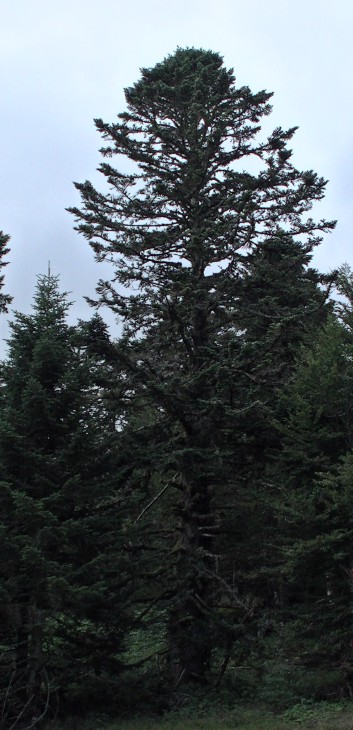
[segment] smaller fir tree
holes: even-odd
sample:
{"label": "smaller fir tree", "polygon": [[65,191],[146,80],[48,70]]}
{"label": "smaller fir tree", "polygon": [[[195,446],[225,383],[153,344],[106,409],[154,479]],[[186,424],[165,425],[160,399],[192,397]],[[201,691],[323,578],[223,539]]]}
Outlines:
{"label": "smaller fir tree", "polygon": [[[126,621],[121,599],[125,580],[117,531],[119,523],[114,473],[115,461],[115,425],[111,410],[105,401],[104,389],[96,383],[104,372],[104,364],[93,351],[98,322],[72,327],[67,324],[68,303],[59,290],[56,276],[39,277],[32,315],[16,314],[11,326],[8,357],[2,367],[0,454],[3,478],[1,485],[1,551],[0,572],[3,626],[1,640],[4,649],[1,672],[4,717],[13,723],[17,718],[42,717],[58,694],[65,698],[85,696],[86,702],[106,700],[120,666],[119,657]],[[106,343],[109,338],[100,320],[100,339]]]}
{"label": "smaller fir tree", "polygon": [[[4,257],[9,253],[8,243],[11,238],[0,230],[0,270],[8,264],[8,262],[4,261]],[[1,292],[0,293],[0,312],[8,312],[8,307],[12,300],[12,297]],[[4,274],[0,274],[0,291],[3,287],[4,283]]]}
{"label": "smaller fir tree", "polygon": [[[280,449],[274,456],[272,475],[275,512],[277,523],[277,538],[272,543],[273,565],[277,567],[280,620],[278,626],[287,658],[309,671],[318,678],[317,687],[313,682],[313,692],[319,692],[323,695],[344,692],[351,686],[353,674],[347,648],[351,643],[353,634],[351,569],[352,551],[352,483],[350,472],[352,461],[353,393],[353,350],[352,329],[333,314],[311,344],[302,350],[294,376],[282,394],[282,413],[278,425],[282,440]],[[351,320],[351,314],[346,307],[346,318]]]}

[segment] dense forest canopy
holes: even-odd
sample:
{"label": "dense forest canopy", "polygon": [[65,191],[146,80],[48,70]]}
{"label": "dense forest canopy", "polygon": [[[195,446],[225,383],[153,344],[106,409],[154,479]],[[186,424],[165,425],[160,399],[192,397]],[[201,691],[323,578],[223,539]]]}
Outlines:
{"label": "dense forest canopy", "polygon": [[[132,692],[136,706],[169,707],[180,691],[220,691],[227,681],[237,695],[286,704],[302,697],[328,697],[353,692],[349,647],[352,639],[351,495],[352,333],[352,276],[347,268],[324,276],[312,266],[313,251],[335,222],[313,219],[309,211],[324,195],[326,182],[311,170],[299,171],[292,163],[290,145],[296,129],[276,129],[265,139],[260,122],[271,113],[269,93],[236,86],[234,75],[212,51],[180,48],[125,90],[127,106],[114,123],[95,122],[103,140],[101,172],[107,184],[101,193],[90,182],[78,183],[82,206],[72,208],[78,230],[87,238],[98,260],[113,264],[112,281],[99,281],[97,303],[110,306],[122,327],[120,339],[112,341],[100,316],[73,326],[67,325],[67,301],[54,276],[39,277],[32,315],[15,314],[7,359],[2,366],[0,457],[2,466],[1,537],[3,547],[0,568],[3,622],[0,667],[4,727],[49,717],[58,705],[60,713],[100,707],[117,712]],[[345,299],[333,302],[333,285]],[[2,236],[4,254],[8,237]]]}

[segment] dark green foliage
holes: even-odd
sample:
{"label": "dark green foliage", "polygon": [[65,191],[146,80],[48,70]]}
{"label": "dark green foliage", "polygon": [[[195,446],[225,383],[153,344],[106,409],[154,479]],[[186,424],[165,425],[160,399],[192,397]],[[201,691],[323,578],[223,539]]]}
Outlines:
{"label": "dark green foliage", "polygon": [[[0,270],[5,266],[6,266],[8,262],[6,262],[2,259],[9,253],[8,243],[11,238],[0,230]],[[7,312],[8,307],[12,300],[12,297],[1,292],[0,293],[0,312]],[[3,287],[4,281],[4,276],[2,273],[0,276],[0,291]]]}
{"label": "dark green foliage", "polygon": [[[268,139],[260,139],[260,120],[270,113],[270,94],[236,87],[232,71],[225,69],[219,54],[195,49],[180,49],[152,69],[143,69],[141,79],[126,91],[127,108],[112,125],[96,119],[96,125],[105,142],[101,170],[110,190],[101,194],[88,182],[76,185],[82,196],[82,209],[72,209],[80,230],[90,242],[99,261],[114,261],[114,282],[99,282],[99,298],[115,311],[123,324],[123,335],[117,350],[121,375],[117,393],[126,407],[121,424],[121,452],[126,456],[125,486],[135,524],[131,533],[131,562],[135,566],[137,621],[162,620],[168,650],[166,668],[174,685],[191,678],[201,682],[209,681],[222,652],[221,668],[216,671],[219,683],[235,642],[248,641],[255,632],[262,604],[274,599],[274,587],[266,580],[268,532],[264,528],[269,502],[264,498],[267,462],[279,443],[273,424],[279,387],[288,377],[300,345],[314,326],[324,319],[325,280],[308,267],[313,249],[334,223],[312,221],[307,212],[324,195],[325,181],[311,171],[300,172],[292,166],[289,144],[296,129],[275,129]],[[114,168],[110,161],[117,154],[129,161],[128,174]]]}
{"label": "dark green foliage", "polygon": [[[89,182],[78,184],[83,206],[72,210],[98,261],[110,261],[114,268],[113,281],[99,281],[97,298],[114,310],[123,329],[119,341],[112,344],[101,316],[71,327],[67,324],[68,304],[54,276],[39,277],[32,315],[14,315],[7,359],[1,366],[0,413],[0,727],[33,727],[53,713],[81,716],[93,711],[105,723],[109,713],[124,715],[178,711],[182,718],[226,710],[239,720],[236,702],[259,702],[280,710],[302,701],[285,718],[297,720],[313,716],[311,702],[353,694],[352,630],[353,459],[352,455],[353,375],[353,277],[347,266],[327,277],[310,267],[314,248],[335,223],[310,219],[310,207],[324,195],[325,181],[312,172],[294,169],[288,147],[296,129],[277,129],[266,139],[261,134],[261,120],[270,113],[270,94],[239,87],[217,53],[182,48],[143,75],[126,93],[127,108],[112,125],[95,120],[104,141],[101,171],[108,186],[101,194]],[[7,252],[8,237],[0,233],[0,261]],[[339,289],[340,303],[327,300],[333,284]],[[11,298],[0,294],[0,310],[5,311]],[[117,155],[121,171],[112,166]]]}
{"label": "dark green foliage", "polygon": [[[175,713],[202,718],[225,711],[242,725],[238,702],[263,703],[278,710],[293,706],[283,722],[315,720],[314,701],[353,695],[352,624],[353,464],[353,274],[346,265],[326,277],[311,267],[313,250],[335,223],[310,218],[310,208],[324,196],[325,182],[312,171],[299,171],[292,165],[289,145],[296,129],[277,129],[266,139],[261,132],[261,121],[271,112],[269,92],[238,88],[218,53],[182,48],[151,69],[142,69],[140,80],[126,91],[127,110],[112,124],[95,120],[104,141],[102,170],[107,190],[101,194],[88,182],[77,184],[83,207],[73,209],[79,231],[87,238],[99,261],[109,261],[114,266],[113,280],[98,282],[98,300],[115,311],[123,333],[114,344],[100,315],[70,327],[67,322],[68,303],[53,275],[39,277],[32,315],[16,314],[11,326],[8,357],[0,367],[0,728],[35,727],[52,714],[73,715],[77,727],[87,712],[97,713],[97,722],[106,722],[110,713],[123,715]],[[0,270],[10,238],[0,232]],[[0,293],[0,311],[5,312],[12,298]],[[334,284],[341,301],[328,300]]]}
{"label": "dark green foliage", "polygon": [[[99,324],[97,318],[81,327],[70,327],[66,322],[67,304],[65,296],[59,292],[57,279],[50,275],[39,278],[32,315],[16,314],[12,324],[8,358],[2,368],[0,451],[3,480],[1,484],[1,551],[0,572],[3,620],[0,639],[4,649],[0,674],[4,718],[11,724],[17,717],[39,717],[59,702],[64,706],[72,694],[78,693],[88,698],[94,685],[109,683],[109,677],[118,674],[120,667],[119,655],[124,635],[126,608],[120,607],[127,576],[120,556],[119,525],[121,520],[114,505],[116,494],[114,479],[114,418],[96,381],[104,372],[103,363],[92,353],[94,336]],[[104,325],[100,323],[100,339],[105,342]]]}
{"label": "dark green foliage", "polygon": [[331,689],[331,694],[350,691],[352,679],[352,668],[349,648],[353,631],[351,570],[352,558],[352,462],[353,372],[352,361],[353,349],[352,330],[335,317],[330,319],[309,347],[302,352],[293,380],[285,390],[282,401],[282,417],[279,425],[282,436],[282,448],[276,459],[273,474],[278,494],[274,502],[278,519],[277,548],[278,569],[281,575],[282,646],[295,662],[313,672],[336,673],[336,686]]}

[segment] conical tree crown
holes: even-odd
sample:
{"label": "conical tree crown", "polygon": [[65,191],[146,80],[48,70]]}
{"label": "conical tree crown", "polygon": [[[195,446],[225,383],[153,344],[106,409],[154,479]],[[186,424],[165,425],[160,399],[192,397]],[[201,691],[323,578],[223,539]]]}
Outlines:
{"label": "conical tree crown", "polygon": [[[89,240],[99,260],[113,260],[116,266],[115,287],[110,282],[100,282],[98,290],[102,299],[110,304],[127,324],[129,334],[145,331],[161,320],[161,308],[172,300],[174,314],[184,320],[190,311],[201,306],[232,308],[232,317],[239,319],[237,287],[248,257],[253,250],[269,244],[269,240],[296,241],[298,254],[306,266],[312,249],[321,240],[320,232],[332,228],[334,224],[307,218],[307,210],[324,195],[325,181],[312,171],[300,172],[291,165],[291,150],[286,147],[296,130],[276,128],[267,140],[258,137],[260,118],[269,114],[271,94],[263,91],[253,94],[248,87],[236,87],[232,70],[226,70],[218,53],[193,49],[180,49],[153,68],[142,70],[141,80],[126,90],[127,110],[119,115],[117,123],[109,124],[97,119],[96,125],[107,145],[101,151],[106,160],[100,168],[111,189],[107,195],[98,193],[89,182],[77,184],[83,203],[82,209],[71,209],[79,221],[78,228]],[[129,163],[130,174],[117,170],[107,160],[116,155],[123,155]]]}

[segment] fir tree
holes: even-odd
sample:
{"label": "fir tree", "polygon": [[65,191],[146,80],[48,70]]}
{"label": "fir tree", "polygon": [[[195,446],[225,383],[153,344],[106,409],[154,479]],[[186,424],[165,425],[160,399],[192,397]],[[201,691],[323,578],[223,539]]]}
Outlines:
{"label": "fir tree", "polygon": [[[115,452],[115,425],[102,388],[96,382],[104,370],[100,361],[92,352],[94,335],[98,327],[97,317],[91,325],[70,327],[66,320],[68,305],[65,295],[60,293],[57,278],[50,275],[39,278],[32,315],[16,314],[11,326],[8,357],[2,367],[0,452],[3,480],[1,484],[1,553],[0,570],[3,626],[1,640],[3,647],[1,677],[3,716],[9,723],[42,717],[60,696],[64,704],[73,696],[84,696],[87,701],[102,701],[113,676],[120,668],[118,657],[124,632],[123,611],[119,611],[121,587],[125,582],[116,532],[118,524],[114,478]],[[86,330],[94,331],[89,346]]]}
{"label": "fir tree", "polygon": [[[8,243],[11,238],[0,230],[0,270],[9,263],[3,260],[5,256],[9,253]],[[12,297],[1,292],[0,295],[0,312],[7,312],[8,307],[12,300]],[[0,276],[0,289],[2,289],[4,284],[4,276],[2,273]]]}
{"label": "fir tree", "polygon": [[[277,522],[276,540],[272,540],[273,562],[280,576],[278,597],[281,616],[280,631],[287,659],[319,676],[314,692],[320,691],[321,695],[351,691],[352,665],[346,648],[351,642],[353,626],[352,621],[351,548],[352,536],[352,482],[351,478],[353,406],[352,329],[335,316],[331,316],[323,328],[318,331],[311,344],[302,349],[295,371],[281,398],[281,417],[278,422],[281,438],[281,448],[275,455],[272,471],[272,479],[275,485],[273,504]],[[352,322],[351,314],[345,306],[345,319]]]}
{"label": "fir tree", "polygon": [[[143,69],[141,79],[126,91],[127,108],[112,125],[96,119],[96,125],[104,140],[102,171],[110,190],[100,194],[90,183],[76,184],[82,198],[82,208],[72,208],[80,230],[90,242],[98,261],[113,261],[115,269],[114,282],[99,281],[100,300],[113,308],[125,327],[117,352],[125,370],[126,416],[121,436],[133,467],[126,488],[134,491],[139,532],[135,542],[135,556],[143,567],[143,556],[158,555],[160,567],[150,585],[138,594],[148,596],[147,613],[157,602],[166,617],[169,670],[175,682],[192,678],[203,681],[209,676],[213,647],[226,640],[227,647],[255,613],[255,603],[242,576],[247,569],[248,536],[245,531],[250,509],[254,512],[253,474],[249,468],[262,448],[264,428],[270,431],[271,399],[293,360],[293,351],[318,317],[325,295],[318,290],[319,275],[308,268],[312,250],[334,223],[316,222],[307,215],[313,203],[323,197],[326,182],[311,171],[299,172],[292,164],[288,145],[296,129],[275,129],[268,139],[260,139],[260,120],[271,112],[269,92],[252,93],[248,87],[236,88],[233,73],[225,68],[219,54],[195,49],[181,49],[151,69]],[[129,162],[129,173],[115,169],[109,160],[119,154]],[[226,545],[230,533],[238,539],[231,554]]]}

